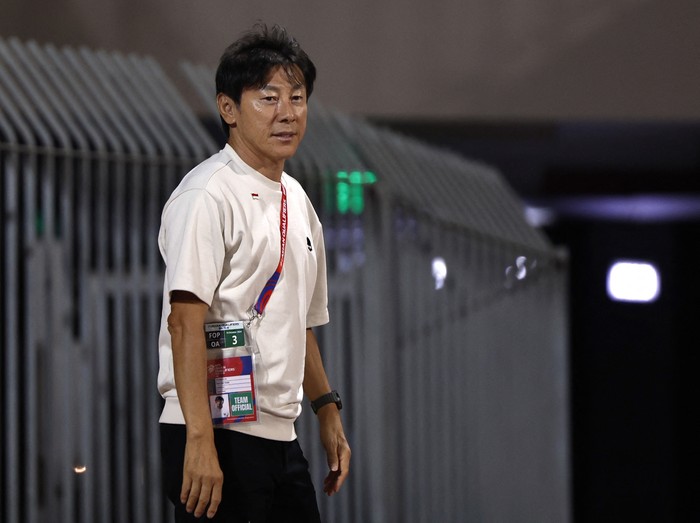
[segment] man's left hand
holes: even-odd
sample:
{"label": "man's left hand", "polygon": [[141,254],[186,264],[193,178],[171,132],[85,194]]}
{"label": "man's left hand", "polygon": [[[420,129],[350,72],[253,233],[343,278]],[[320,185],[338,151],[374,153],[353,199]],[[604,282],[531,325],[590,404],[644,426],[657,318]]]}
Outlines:
{"label": "man's left hand", "polygon": [[334,404],[330,404],[319,409],[318,416],[320,424],[320,435],[322,444],[325,449],[329,468],[329,472],[324,480],[323,491],[329,496],[338,492],[348,475],[351,455],[351,451],[343,430],[342,424],[338,410]]}

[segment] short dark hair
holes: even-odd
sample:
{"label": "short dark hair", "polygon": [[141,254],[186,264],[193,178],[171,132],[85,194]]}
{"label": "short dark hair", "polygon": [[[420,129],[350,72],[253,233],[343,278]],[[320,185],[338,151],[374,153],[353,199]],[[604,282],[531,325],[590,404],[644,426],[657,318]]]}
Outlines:
{"label": "short dark hair", "polygon": [[[299,71],[303,76],[303,83],[306,89],[307,99],[311,95],[316,75],[316,68],[296,39],[289,35],[286,29],[276,24],[271,27],[259,22],[227,48],[221,56],[216,73],[216,92],[229,96],[236,104],[240,104],[243,89],[264,87],[273,69],[281,66],[291,80],[301,81],[298,77]],[[229,125],[221,118],[224,135],[228,135]]]}

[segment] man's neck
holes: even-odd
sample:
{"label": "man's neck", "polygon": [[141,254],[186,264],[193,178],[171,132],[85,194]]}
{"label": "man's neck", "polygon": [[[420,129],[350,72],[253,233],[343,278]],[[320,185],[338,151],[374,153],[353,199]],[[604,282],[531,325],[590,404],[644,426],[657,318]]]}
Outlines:
{"label": "man's neck", "polygon": [[270,161],[266,162],[262,161],[252,154],[245,148],[234,142],[234,139],[229,139],[228,143],[233,149],[243,162],[260,173],[267,178],[277,183],[281,182],[281,179],[284,168],[284,159],[277,162]]}

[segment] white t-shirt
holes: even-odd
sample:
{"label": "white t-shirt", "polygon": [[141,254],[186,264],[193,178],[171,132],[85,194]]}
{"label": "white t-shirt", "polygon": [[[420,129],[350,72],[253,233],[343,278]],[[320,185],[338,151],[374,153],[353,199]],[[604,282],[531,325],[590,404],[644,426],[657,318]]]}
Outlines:
{"label": "white t-shirt", "polygon": [[[280,260],[280,227],[281,187],[243,162],[230,145],[200,164],[187,174],[166,203],[162,214],[159,247],[166,265],[159,345],[160,367],[157,386],[166,403],[159,421],[166,423],[185,424],[174,381],[171,340],[167,327],[167,318],[170,312],[169,294],[175,290],[189,291],[209,305],[205,323],[244,320]],[[297,181],[283,172],[281,183],[286,187],[288,210],[288,233],[283,270],[260,323],[256,339],[260,354],[256,378],[261,422],[225,425],[225,428],[279,441],[292,441],[296,436],[293,424],[301,411],[306,329],[328,323],[325,251],[321,224],[305,192]]]}

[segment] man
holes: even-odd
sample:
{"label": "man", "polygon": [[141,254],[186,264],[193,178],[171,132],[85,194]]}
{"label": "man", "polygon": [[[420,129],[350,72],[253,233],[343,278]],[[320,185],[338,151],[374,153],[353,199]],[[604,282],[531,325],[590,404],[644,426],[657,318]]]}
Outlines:
{"label": "man", "polygon": [[[259,25],[225,50],[216,73],[217,105],[228,140],[225,148],[192,170],[173,193],[163,209],[159,244],[166,266],[163,314],[161,323],[159,389],[166,402],[160,419],[165,488],[175,507],[176,521],[195,521],[204,515],[217,521],[317,522],[320,518],[307,463],[296,440],[294,423],[300,412],[304,393],[311,401],[320,423],[320,433],[330,469],[322,488],[328,496],[338,492],[348,474],[351,452],[341,423],[339,398],[329,385],[312,328],[328,322],[324,241],[320,222],[300,184],[283,171],[285,161],[295,153],[306,129],[307,100],[313,89],[316,68],[297,42],[281,28]],[[205,326],[241,321],[252,327],[257,395],[258,421],[226,424],[213,429],[209,403]]]}

